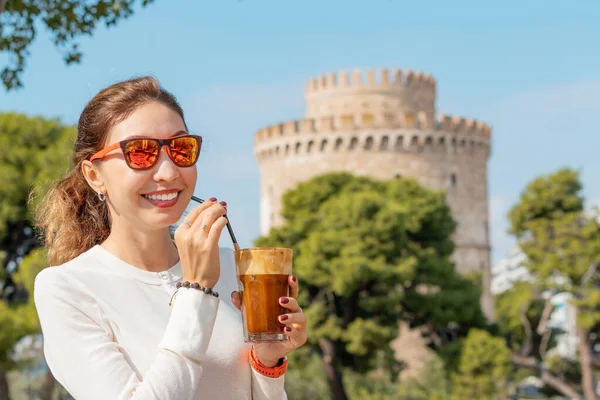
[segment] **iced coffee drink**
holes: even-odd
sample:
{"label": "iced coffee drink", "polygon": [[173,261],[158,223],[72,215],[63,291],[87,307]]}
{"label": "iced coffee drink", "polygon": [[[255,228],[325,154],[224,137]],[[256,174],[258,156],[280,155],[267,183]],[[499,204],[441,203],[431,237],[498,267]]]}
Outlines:
{"label": "iced coffee drink", "polygon": [[279,315],[285,314],[287,310],[279,305],[279,298],[289,296],[288,276],[292,273],[292,250],[288,248],[251,248],[235,251],[235,257],[239,287],[242,299],[242,314],[244,330],[244,337],[246,342],[270,342],[287,340],[287,335],[283,333],[283,326],[278,319]]}

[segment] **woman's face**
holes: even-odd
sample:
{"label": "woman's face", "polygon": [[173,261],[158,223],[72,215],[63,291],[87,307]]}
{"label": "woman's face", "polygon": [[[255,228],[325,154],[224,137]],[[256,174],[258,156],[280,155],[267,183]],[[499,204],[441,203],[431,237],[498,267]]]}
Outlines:
{"label": "woman's face", "polygon": [[[128,167],[120,149],[110,153],[101,162],[94,162],[98,167],[106,191],[107,201],[111,210],[112,224],[128,224],[137,230],[150,231],[165,228],[177,222],[183,213],[193,194],[197,177],[196,166],[184,168],[177,167],[168,156],[166,148],[162,147],[159,159],[154,167],[148,170],[133,170]],[[143,136],[153,138],[168,138],[186,131],[184,122],[178,113],[159,102],[152,102],[140,107],[127,118],[112,128],[108,134],[105,146],[136,136]],[[160,195],[173,195],[177,196],[172,200],[162,200]]]}

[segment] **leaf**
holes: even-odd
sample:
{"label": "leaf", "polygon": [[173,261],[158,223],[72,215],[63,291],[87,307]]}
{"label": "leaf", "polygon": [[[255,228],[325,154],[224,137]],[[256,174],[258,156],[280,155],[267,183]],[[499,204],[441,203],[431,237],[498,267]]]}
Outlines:
{"label": "leaf", "polygon": [[[6,4],[4,11],[0,13],[0,51],[8,54],[8,65],[4,67],[0,75],[6,90],[13,90],[23,86],[22,75],[25,69],[27,59],[30,54],[30,47],[37,34],[37,30],[41,25],[50,32],[54,44],[62,53],[66,64],[77,63],[81,62],[82,54],[76,41],[79,37],[92,34],[99,24],[114,26],[119,21],[133,15],[137,0],[87,0],[83,1],[61,0],[9,0]],[[141,6],[145,7],[154,0],[140,0]]]}

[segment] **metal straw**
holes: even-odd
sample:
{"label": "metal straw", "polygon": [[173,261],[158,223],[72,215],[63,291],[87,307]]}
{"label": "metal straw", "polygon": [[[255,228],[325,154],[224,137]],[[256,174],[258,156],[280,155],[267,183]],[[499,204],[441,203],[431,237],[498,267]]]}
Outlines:
{"label": "metal straw", "polygon": [[[240,247],[230,224],[229,219],[227,215],[224,217],[228,220],[227,225],[226,225],[230,236],[232,240],[235,251],[239,251]],[[202,203],[206,201],[195,196],[192,196],[191,199],[199,203]]]}

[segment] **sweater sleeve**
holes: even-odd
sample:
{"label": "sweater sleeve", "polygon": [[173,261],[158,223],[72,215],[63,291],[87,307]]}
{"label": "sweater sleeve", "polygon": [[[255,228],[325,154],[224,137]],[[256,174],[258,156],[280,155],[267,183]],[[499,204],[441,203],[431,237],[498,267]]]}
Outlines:
{"label": "sweater sleeve", "polygon": [[219,299],[195,290],[182,288],[178,293],[163,338],[157,349],[154,362],[144,376],[132,368],[119,346],[99,323],[102,319],[102,313],[98,305],[85,289],[77,287],[80,282],[68,282],[69,278],[54,266],[42,271],[35,279],[34,299],[41,325],[44,342],[44,352],[49,367],[55,377],[75,399],[101,400],[124,399],[138,400],[193,399],[203,368],[203,362],[213,329],[219,304]]}
{"label": "sweater sleeve", "polygon": [[284,387],[284,382],[285,374],[277,378],[271,378],[263,375],[251,368],[252,372],[252,386],[253,400],[287,400],[287,396]]}

